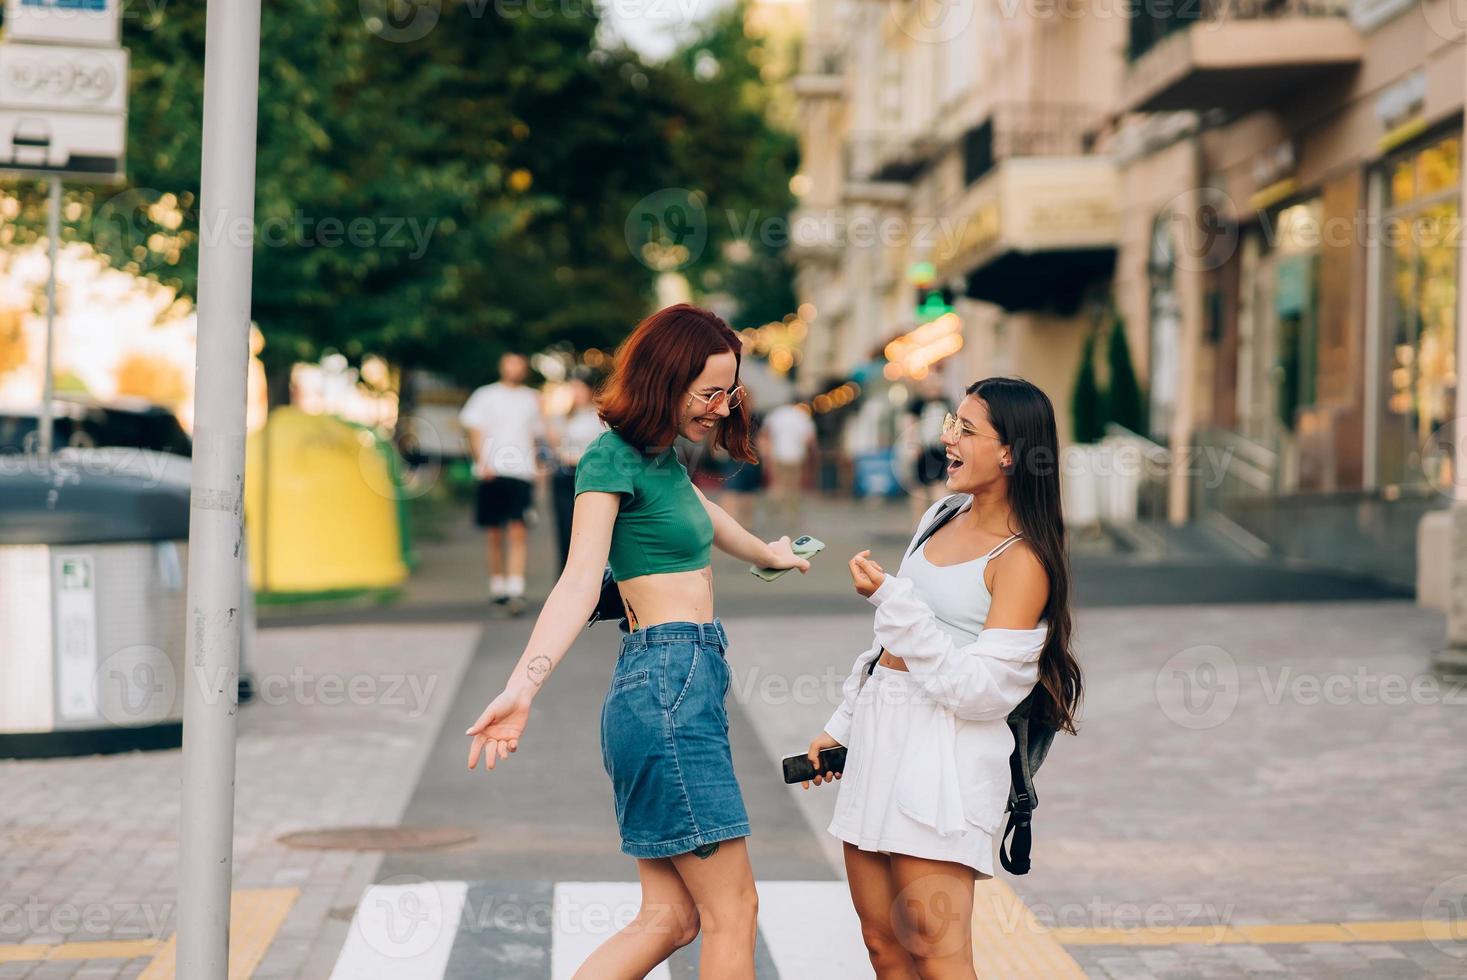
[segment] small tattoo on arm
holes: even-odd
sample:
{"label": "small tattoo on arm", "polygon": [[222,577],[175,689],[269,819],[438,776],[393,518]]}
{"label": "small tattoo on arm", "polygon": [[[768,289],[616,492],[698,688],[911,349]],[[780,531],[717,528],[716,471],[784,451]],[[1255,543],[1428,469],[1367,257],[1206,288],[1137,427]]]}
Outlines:
{"label": "small tattoo on arm", "polygon": [[532,659],[526,667],[528,677],[537,686],[541,686],[545,678],[551,670],[551,661],[547,656],[541,655]]}

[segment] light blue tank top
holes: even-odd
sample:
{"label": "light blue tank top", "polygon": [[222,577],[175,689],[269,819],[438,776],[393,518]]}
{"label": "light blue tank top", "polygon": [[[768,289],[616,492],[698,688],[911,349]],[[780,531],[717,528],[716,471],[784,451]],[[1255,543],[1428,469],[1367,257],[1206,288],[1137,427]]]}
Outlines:
{"label": "light blue tank top", "polygon": [[[976,641],[985,624],[992,600],[984,578],[987,564],[1022,536],[1015,534],[982,557],[952,565],[936,566],[924,555],[931,538],[905,557],[897,574],[913,582],[915,592],[931,609],[938,624],[960,646]],[[958,512],[966,511],[971,501]]]}

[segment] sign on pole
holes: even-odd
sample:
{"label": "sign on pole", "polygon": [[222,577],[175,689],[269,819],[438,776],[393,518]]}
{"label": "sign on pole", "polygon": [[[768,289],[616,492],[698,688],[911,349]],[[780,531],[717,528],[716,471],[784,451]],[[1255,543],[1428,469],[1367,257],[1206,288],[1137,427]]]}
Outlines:
{"label": "sign on pole", "polygon": [[96,182],[122,181],[125,171],[128,54],[120,44],[120,0],[6,0],[5,41],[0,47],[0,171]]}

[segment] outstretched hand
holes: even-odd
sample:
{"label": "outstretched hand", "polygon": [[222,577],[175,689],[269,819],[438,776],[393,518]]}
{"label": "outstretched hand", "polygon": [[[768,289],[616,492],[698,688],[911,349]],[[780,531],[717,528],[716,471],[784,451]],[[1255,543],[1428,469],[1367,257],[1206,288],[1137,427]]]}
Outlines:
{"label": "outstretched hand", "polygon": [[870,558],[870,550],[866,549],[855,556],[848,562],[855,590],[865,598],[870,598],[881,586],[885,579],[884,569],[876,562]]}
{"label": "outstretched hand", "polygon": [[507,688],[484,709],[474,724],[466,730],[466,735],[473,736],[468,759],[468,769],[475,769],[480,755],[484,756],[486,772],[494,768],[498,760],[506,759],[510,753],[515,752],[528,720],[531,700],[520,692]]}

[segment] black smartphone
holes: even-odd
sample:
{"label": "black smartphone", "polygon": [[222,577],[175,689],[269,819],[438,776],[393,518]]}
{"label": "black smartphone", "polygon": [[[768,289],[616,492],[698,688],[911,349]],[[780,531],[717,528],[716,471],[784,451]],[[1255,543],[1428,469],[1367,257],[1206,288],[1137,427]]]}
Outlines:
{"label": "black smartphone", "polygon": [[[813,779],[817,773],[806,754],[785,757],[782,761],[785,783],[790,784],[802,782]],[[843,773],[847,750],[843,745],[822,750],[819,755],[821,766],[818,774],[831,773]]]}

